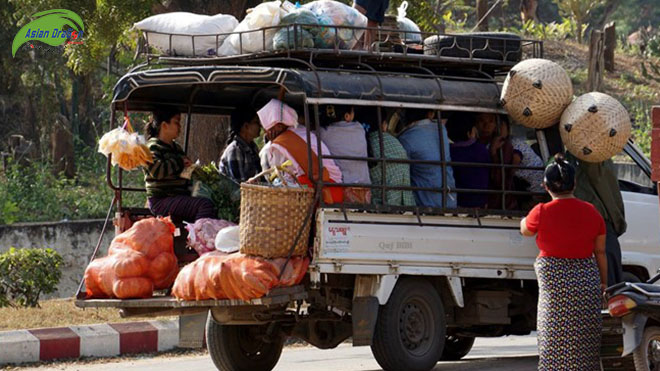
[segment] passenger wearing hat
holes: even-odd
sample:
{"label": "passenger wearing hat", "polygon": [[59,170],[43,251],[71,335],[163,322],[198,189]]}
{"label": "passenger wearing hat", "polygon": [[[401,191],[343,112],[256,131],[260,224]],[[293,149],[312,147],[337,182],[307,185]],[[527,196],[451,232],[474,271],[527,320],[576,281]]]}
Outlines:
{"label": "passenger wearing hat", "polygon": [[[265,169],[280,165],[288,160],[292,163],[293,173],[301,184],[313,187],[317,178],[329,183],[342,183],[341,171],[334,161],[323,157],[321,174],[319,175],[317,138],[313,132],[308,133],[311,141],[312,155],[311,174],[309,174],[310,169],[307,139],[307,130],[303,127],[298,127],[298,116],[295,110],[281,101],[276,99],[272,100],[257,112],[262,126],[266,133],[266,138],[270,141],[260,150],[261,166]],[[343,202],[343,193],[341,188],[325,186],[323,192],[324,203],[330,204]],[[323,156],[329,156],[330,152],[325,145],[321,142],[321,152]]]}

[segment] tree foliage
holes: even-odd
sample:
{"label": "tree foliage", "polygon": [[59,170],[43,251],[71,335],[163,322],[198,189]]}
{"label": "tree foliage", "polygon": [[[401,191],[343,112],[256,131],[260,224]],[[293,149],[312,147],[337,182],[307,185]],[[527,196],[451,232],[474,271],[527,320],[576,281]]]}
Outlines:
{"label": "tree foliage", "polygon": [[579,43],[582,43],[583,33],[579,31],[583,29],[583,25],[588,24],[590,15],[602,2],[598,0],[553,0],[558,6],[562,15],[566,17],[571,17],[575,20],[577,27],[577,39]]}

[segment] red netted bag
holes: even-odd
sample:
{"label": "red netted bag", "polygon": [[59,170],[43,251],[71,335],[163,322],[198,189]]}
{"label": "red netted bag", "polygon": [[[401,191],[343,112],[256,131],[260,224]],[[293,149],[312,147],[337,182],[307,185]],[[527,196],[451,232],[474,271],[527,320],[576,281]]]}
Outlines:
{"label": "red netted bag", "polygon": [[291,286],[299,283],[305,275],[309,262],[308,258],[298,257],[292,257],[284,271],[281,281],[278,277],[286,259],[267,259],[235,253],[230,255],[215,251],[204,255],[181,270],[174,284],[172,294],[182,300],[229,299],[238,299],[247,300],[264,296],[275,286]]}
{"label": "red netted bag", "polygon": [[93,260],[85,271],[85,279],[87,298],[143,298],[152,297],[154,289],[165,289],[170,287],[174,281],[178,272],[177,260],[173,250],[173,234],[175,227],[169,218],[148,218],[135,223],[130,229],[114,238],[108,250],[108,256]]}

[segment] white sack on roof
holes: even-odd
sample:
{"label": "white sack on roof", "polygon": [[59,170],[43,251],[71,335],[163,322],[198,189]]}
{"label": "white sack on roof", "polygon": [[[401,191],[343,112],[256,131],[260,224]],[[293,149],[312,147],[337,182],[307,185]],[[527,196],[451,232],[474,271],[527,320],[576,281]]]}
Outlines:
{"label": "white sack on roof", "polygon": [[[193,56],[193,35],[213,35],[215,36],[194,36],[194,56],[214,56],[218,47],[222,45],[228,35],[215,35],[232,32],[238,25],[237,19],[231,15],[219,14],[212,16],[183,12],[172,12],[152,16],[134,24],[134,27],[145,32],[150,45],[169,55]],[[170,44],[170,34],[184,34],[182,35],[172,35]]]}
{"label": "white sack on roof", "polygon": [[[228,37],[218,51],[218,55],[232,55],[252,53],[263,51],[268,51],[273,49],[273,37],[277,30],[276,28],[265,30],[258,30],[262,28],[278,26],[282,17],[287,14],[285,10],[281,8],[281,1],[272,1],[260,4],[251,10],[234,30],[235,33]],[[240,34],[237,32],[245,32]]]}

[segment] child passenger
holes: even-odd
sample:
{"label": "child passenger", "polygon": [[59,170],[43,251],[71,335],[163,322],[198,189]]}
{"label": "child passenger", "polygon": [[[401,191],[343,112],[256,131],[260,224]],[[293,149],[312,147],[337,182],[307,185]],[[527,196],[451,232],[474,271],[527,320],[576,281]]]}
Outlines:
{"label": "child passenger", "polygon": [[[450,138],[453,142],[450,146],[451,157],[453,162],[491,163],[491,157],[488,148],[482,143],[477,140],[478,132],[476,125],[476,117],[474,114],[465,112],[457,112],[452,115],[447,123],[448,133]],[[455,165],[453,166],[456,185],[457,189],[470,189],[485,190],[489,189],[490,168],[486,167],[472,167]],[[485,194],[458,192],[458,206],[465,208],[486,208],[488,203],[489,195]]]}
{"label": "child passenger", "polygon": [[[326,144],[331,154],[335,156],[359,157],[364,158],[368,157],[366,136],[366,132],[361,124],[355,120],[354,108],[350,106],[328,105],[320,107],[321,125],[319,132],[322,142]],[[367,161],[345,160],[338,159],[334,161],[342,172],[343,183],[352,184],[371,184],[368,165]],[[344,201],[348,203],[371,203],[371,192],[370,188],[352,187],[344,187]]]}

